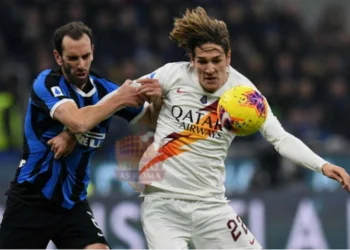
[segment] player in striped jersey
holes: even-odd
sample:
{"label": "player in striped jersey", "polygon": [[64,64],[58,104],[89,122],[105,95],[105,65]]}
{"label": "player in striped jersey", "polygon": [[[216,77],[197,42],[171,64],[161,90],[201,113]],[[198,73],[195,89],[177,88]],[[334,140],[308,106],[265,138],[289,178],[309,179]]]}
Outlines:
{"label": "player in striped jersey", "polygon": [[[33,84],[25,120],[23,156],[7,194],[8,198],[0,230],[0,248],[45,248],[51,239],[58,248],[109,248],[106,240],[94,219],[87,200],[87,190],[90,174],[90,161],[96,150],[103,142],[107,134],[112,114],[125,118],[128,122],[135,122],[142,114],[150,112],[151,105],[146,105],[145,99],[151,96],[160,96],[161,91],[157,80],[149,79],[140,82],[144,85],[137,89],[131,85],[131,81],[127,81],[120,87],[116,84],[91,72],[90,68],[93,57],[92,33],[89,27],[80,22],[72,22],[57,29],[54,35],[54,56],[60,68],[56,70],[48,69],[40,73]],[[67,138],[68,142],[72,151],[67,157],[60,158],[60,152],[54,152],[57,146],[54,141],[57,136]],[[75,133],[75,139],[71,138]]]}
{"label": "player in striped jersey", "polygon": [[[196,248],[205,249],[261,248],[261,246],[239,217],[227,203],[224,186],[225,174],[225,160],[229,146],[234,138],[233,134],[222,129],[216,112],[219,97],[227,90],[238,85],[254,86],[249,80],[230,66],[230,45],[227,27],[223,21],[208,17],[204,9],[199,7],[191,11],[187,10],[183,17],[175,19],[174,27],[169,37],[187,51],[190,57],[190,62],[182,62],[168,63],[151,74],[154,78],[158,79],[163,89],[164,99],[159,115],[153,143],[149,146],[140,162],[140,180],[145,186],[142,195],[144,200],[141,209],[142,223],[149,249],[173,248],[178,249]],[[298,139],[285,131],[270,109],[268,116],[260,131],[263,136],[271,143],[281,155],[300,165],[321,173],[340,182],[345,190],[350,191],[350,179],[348,173],[342,168],[329,163],[317,155]]]}

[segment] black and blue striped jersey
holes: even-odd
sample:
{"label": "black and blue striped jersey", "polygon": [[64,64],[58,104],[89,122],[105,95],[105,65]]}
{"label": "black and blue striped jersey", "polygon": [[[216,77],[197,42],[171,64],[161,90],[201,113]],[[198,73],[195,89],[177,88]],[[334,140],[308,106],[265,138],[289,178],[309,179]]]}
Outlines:
{"label": "black and blue striped jersey", "polygon": [[[52,117],[55,110],[60,104],[70,101],[75,102],[79,108],[86,106],[95,104],[105,96],[118,88],[118,85],[90,72],[89,81],[91,85],[91,90],[86,93],[66,81],[61,71],[48,69],[40,73],[34,82],[29,100],[24,127],[24,143],[22,159],[17,169],[15,177],[7,194],[15,198],[36,203],[47,202],[50,204],[59,204],[62,208],[70,209],[77,203],[86,199],[87,195],[87,188],[90,178],[90,161],[96,150],[103,142],[110,126],[111,118],[106,119],[88,132],[83,134],[76,135],[78,142],[73,151],[70,155],[59,160],[55,160],[51,147],[47,145],[48,140],[54,137],[64,130],[64,125]],[[138,109],[134,108],[125,108],[116,112],[116,115],[120,116],[131,122],[141,115],[143,108]]]}

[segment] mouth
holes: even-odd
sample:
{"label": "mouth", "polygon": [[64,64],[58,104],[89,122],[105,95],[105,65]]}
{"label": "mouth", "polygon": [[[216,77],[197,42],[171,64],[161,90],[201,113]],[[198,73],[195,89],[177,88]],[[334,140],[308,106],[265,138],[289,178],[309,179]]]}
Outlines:
{"label": "mouth", "polygon": [[74,75],[79,79],[86,79],[87,75],[87,72],[78,72]]}
{"label": "mouth", "polygon": [[217,79],[216,77],[206,77],[204,78],[205,82],[206,82],[210,84],[212,84],[216,83]]}

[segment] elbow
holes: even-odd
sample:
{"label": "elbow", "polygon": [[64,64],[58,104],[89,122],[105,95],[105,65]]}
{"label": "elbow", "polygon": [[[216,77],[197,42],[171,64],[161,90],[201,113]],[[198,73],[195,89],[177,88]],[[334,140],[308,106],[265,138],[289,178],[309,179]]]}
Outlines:
{"label": "elbow", "polygon": [[274,146],[277,152],[281,153],[282,148],[283,148],[290,143],[291,140],[298,139],[296,138],[292,135],[286,132],[283,136],[281,136],[278,138],[273,142],[272,143]]}
{"label": "elbow", "polygon": [[75,134],[82,134],[88,132],[89,129],[83,121],[77,121],[69,125],[68,126],[69,130],[73,132]]}

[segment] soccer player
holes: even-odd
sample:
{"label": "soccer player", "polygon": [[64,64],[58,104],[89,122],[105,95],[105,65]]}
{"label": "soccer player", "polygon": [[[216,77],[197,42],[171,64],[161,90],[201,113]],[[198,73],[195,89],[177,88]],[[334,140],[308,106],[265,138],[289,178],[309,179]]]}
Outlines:
{"label": "soccer player", "polygon": [[[161,91],[158,81],[153,79],[140,80],[141,85],[137,90],[128,79],[121,87],[91,72],[90,68],[93,58],[92,30],[81,22],[71,22],[57,29],[54,34],[54,56],[57,63],[60,67],[56,70],[49,69],[40,73],[34,81],[29,101],[25,120],[24,135],[24,152],[14,178],[7,193],[8,197],[0,231],[0,248],[31,248],[42,249],[46,247],[51,239],[57,247],[66,249],[81,248],[106,249],[108,245],[104,236],[97,224],[87,201],[87,188],[89,180],[91,158],[104,140],[106,136],[113,114],[121,116],[131,122],[135,121],[142,115],[151,112],[151,105],[147,106],[145,100],[161,95]],[[69,144],[65,151],[59,148],[62,143],[59,138],[65,138],[65,142]]]}
{"label": "soccer player", "polygon": [[[164,99],[159,115],[153,142],[145,152],[140,162],[140,179],[145,185],[142,195],[143,199],[141,211],[142,223],[149,249],[168,248],[182,249],[193,248],[229,249],[236,248],[261,248],[261,246],[247,228],[240,218],[227,203],[224,186],[225,174],[224,160],[234,135],[222,129],[216,111],[219,98],[224,92],[237,85],[254,86],[247,78],[230,66],[230,38],[225,22],[209,17],[202,7],[187,11],[183,17],[175,19],[174,26],[169,37],[189,53],[189,62],[168,63],[151,74],[152,77],[158,79],[163,91]],[[296,163],[340,182],[345,190],[350,191],[350,179],[348,173],[342,168],[326,161],[310,150],[302,141],[285,131],[269,107],[267,120],[259,130],[265,139],[270,142],[281,155]],[[162,179],[152,180],[157,171],[161,173]]]}

